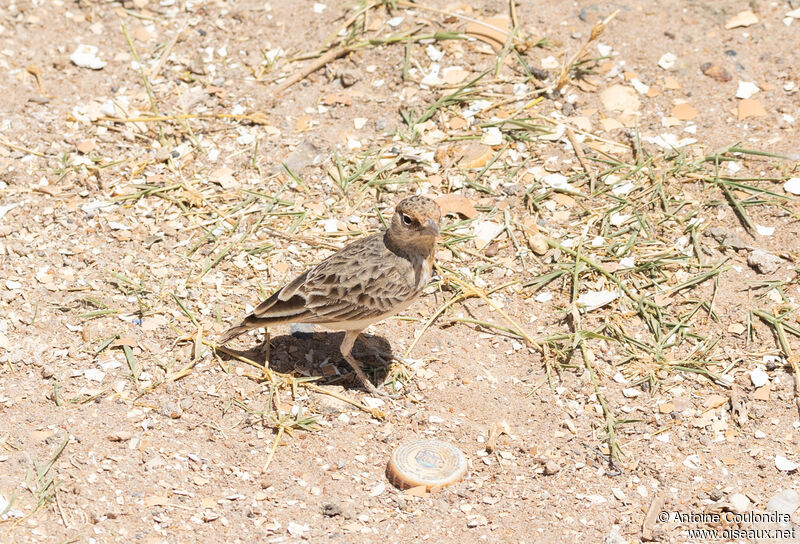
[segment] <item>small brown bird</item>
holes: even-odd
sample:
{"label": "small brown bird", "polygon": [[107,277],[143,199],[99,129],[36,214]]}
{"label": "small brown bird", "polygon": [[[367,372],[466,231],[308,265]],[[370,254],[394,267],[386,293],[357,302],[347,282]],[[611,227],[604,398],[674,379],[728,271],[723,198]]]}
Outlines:
{"label": "small brown bird", "polygon": [[439,235],[441,210],[433,200],[419,195],[403,199],[397,206],[388,230],[361,239],[346,246],[281,288],[264,301],[238,325],[225,331],[218,342],[223,344],[252,329],[288,323],[318,324],[328,329],[346,332],[339,350],[368,391],[373,394],[381,395],[364,373],[360,362],[351,355],[355,341],[366,327],[404,310],[416,299],[431,278],[436,240]]}

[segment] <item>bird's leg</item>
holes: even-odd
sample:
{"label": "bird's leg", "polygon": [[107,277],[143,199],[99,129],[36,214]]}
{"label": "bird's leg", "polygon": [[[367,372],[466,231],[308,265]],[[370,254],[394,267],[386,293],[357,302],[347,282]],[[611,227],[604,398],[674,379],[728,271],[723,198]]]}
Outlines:
{"label": "bird's leg", "polygon": [[265,334],[264,339],[262,343],[259,347],[259,352],[264,355],[264,365],[263,370],[264,376],[268,373],[270,365],[270,335],[269,328],[265,328]]}
{"label": "bird's leg", "polygon": [[353,346],[360,333],[359,331],[345,331],[345,335],[340,347],[340,351],[345,359],[352,368],[368,392],[376,396],[388,396],[380,392],[369,380],[362,369],[362,364],[356,359],[351,354]]}

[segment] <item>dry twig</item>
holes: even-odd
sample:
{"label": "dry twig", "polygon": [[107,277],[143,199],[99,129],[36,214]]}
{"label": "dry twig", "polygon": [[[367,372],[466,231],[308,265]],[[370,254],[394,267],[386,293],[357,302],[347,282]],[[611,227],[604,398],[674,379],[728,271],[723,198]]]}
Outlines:
{"label": "dry twig", "polygon": [[589,177],[590,179],[590,193],[594,193],[596,182],[596,177],[594,173],[586,162],[584,153],[579,142],[576,139],[574,131],[569,127],[565,127],[565,131],[580,164]]}

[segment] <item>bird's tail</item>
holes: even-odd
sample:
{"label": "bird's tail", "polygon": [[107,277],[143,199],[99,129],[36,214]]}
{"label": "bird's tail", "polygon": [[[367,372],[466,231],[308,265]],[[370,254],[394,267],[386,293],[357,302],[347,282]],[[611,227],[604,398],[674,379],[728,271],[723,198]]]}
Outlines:
{"label": "bird's tail", "polygon": [[259,328],[265,328],[286,323],[294,322],[293,316],[284,316],[279,314],[275,316],[261,317],[254,313],[245,317],[243,321],[238,325],[227,329],[221,336],[217,342],[218,345],[222,345],[235,338],[251,330]]}
{"label": "bird's tail", "polygon": [[252,329],[252,327],[242,324],[237,326],[227,329],[220,337],[217,342],[220,346],[224,344],[238,336]]}
{"label": "bird's tail", "polygon": [[[256,307],[252,313],[246,316],[240,324],[230,328],[224,332],[218,341],[220,345],[224,344],[236,337],[252,329],[300,321],[309,313],[305,307],[306,299],[298,294],[293,294],[305,279],[308,273],[307,272],[294,280],[289,284],[278,290]],[[288,289],[289,294],[281,298]]]}

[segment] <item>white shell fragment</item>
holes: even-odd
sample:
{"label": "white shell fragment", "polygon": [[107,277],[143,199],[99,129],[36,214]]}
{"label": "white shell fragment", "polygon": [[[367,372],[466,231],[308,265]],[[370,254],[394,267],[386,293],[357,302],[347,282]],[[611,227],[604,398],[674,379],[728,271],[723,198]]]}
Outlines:
{"label": "white shell fragment", "polygon": [[755,387],[761,387],[765,385],[769,382],[769,377],[763,369],[757,368],[750,372],[750,377],[752,382]]}
{"label": "white shell fragment", "polygon": [[477,220],[474,224],[475,245],[477,249],[481,249],[487,245],[498,235],[504,230],[505,226],[502,224],[489,221],[481,221]]}
{"label": "white shell fragment", "polygon": [[500,145],[503,141],[503,137],[502,133],[498,127],[489,127],[484,129],[481,139],[481,143],[485,145],[492,146]]}
{"label": "white shell fragment", "polygon": [[800,195],[800,177],[793,177],[786,181],[783,186],[784,190],[788,193],[795,195]]}
{"label": "white shell fragment", "polygon": [[756,230],[759,235],[766,236],[771,236],[773,235],[775,231],[775,227],[759,225],[756,225]]}
{"label": "white shell fragment", "polygon": [[577,303],[579,307],[586,311],[591,311],[611,303],[619,297],[619,293],[615,291],[603,290],[605,291],[590,291],[579,296],[577,300]]}
{"label": "white shell fragment", "polygon": [[76,65],[83,68],[87,68],[95,70],[99,70],[106,66],[106,62],[102,61],[97,55],[99,50],[98,47],[90,45],[80,44],[70,57],[70,60]]}
{"label": "white shell fragment", "polygon": [[751,98],[754,94],[761,90],[755,83],[751,82],[743,81],[739,81],[737,91],[735,97],[741,99],[747,99]]}
{"label": "white shell fragment", "polygon": [[797,462],[792,461],[780,454],[776,454],[775,459],[775,464],[777,469],[786,472],[791,472],[797,470],[800,466]]}
{"label": "white shell fragment", "polygon": [[677,60],[677,56],[670,52],[663,54],[660,58],[658,62],[658,66],[665,70],[669,70],[673,68]]}
{"label": "white shell fragment", "polygon": [[654,144],[666,149],[676,149],[696,143],[698,139],[692,138],[684,138],[679,140],[676,135],[669,133],[665,133],[654,137],[647,137],[646,140],[650,143]]}

